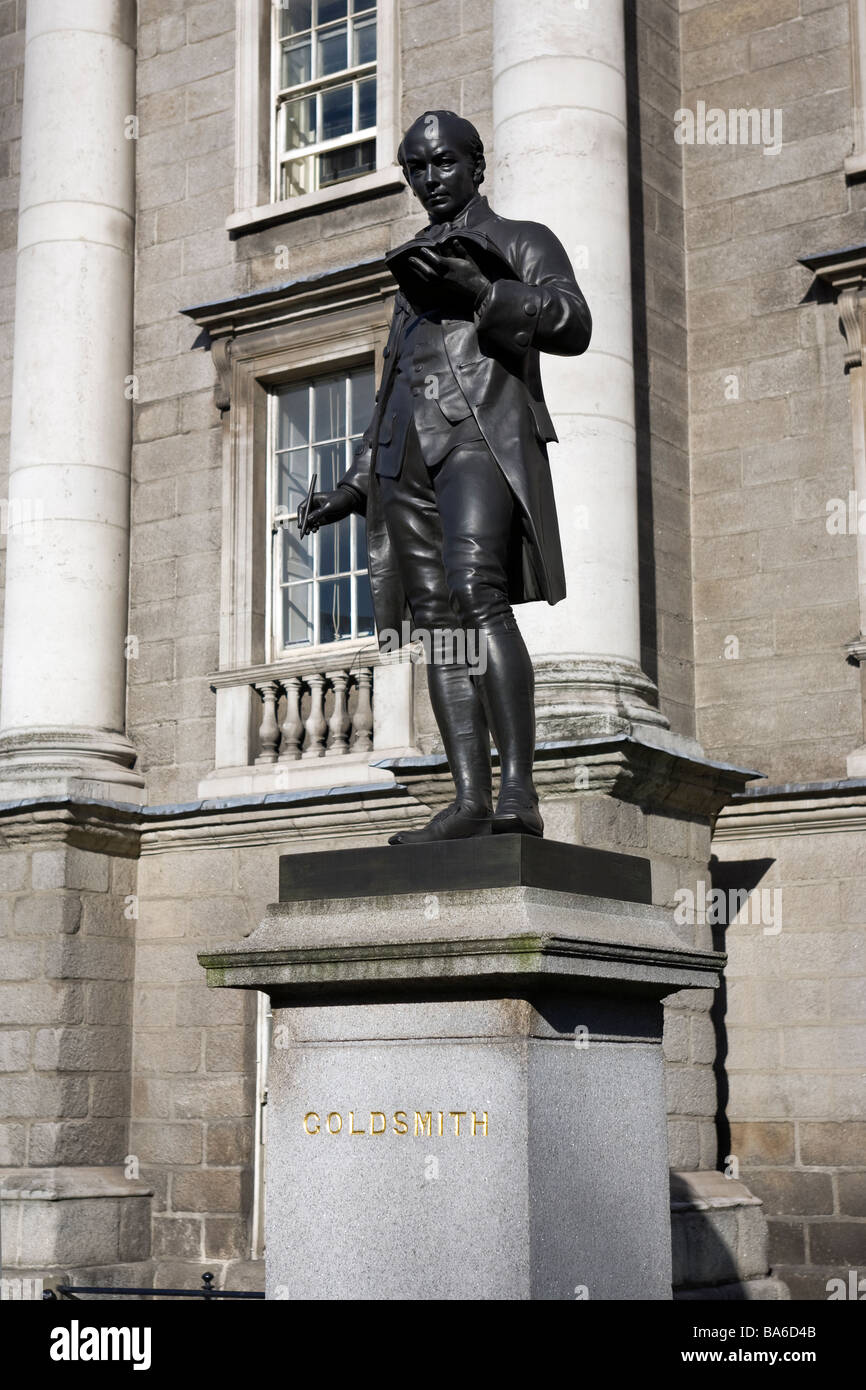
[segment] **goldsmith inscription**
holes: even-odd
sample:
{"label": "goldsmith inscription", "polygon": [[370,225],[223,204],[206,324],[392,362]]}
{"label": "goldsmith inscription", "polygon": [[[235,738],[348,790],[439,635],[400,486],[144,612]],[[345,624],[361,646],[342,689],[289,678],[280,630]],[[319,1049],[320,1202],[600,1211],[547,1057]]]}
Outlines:
{"label": "goldsmith inscription", "polygon": [[488,1137],[488,1112],[427,1110],[410,1112],[399,1110],[390,1115],[380,1111],[358,1112],[356,1124],[356,1112],[350,1109],[345,1116],[340,1112],[333,1111],[324,1115],[311,1111],[304,1116],[303,1123],[304,1132],[311,1137],[321,1134],[380,1137],[388,1133],[402,1136],[429,1137],[453,1135],[457,1137]]}

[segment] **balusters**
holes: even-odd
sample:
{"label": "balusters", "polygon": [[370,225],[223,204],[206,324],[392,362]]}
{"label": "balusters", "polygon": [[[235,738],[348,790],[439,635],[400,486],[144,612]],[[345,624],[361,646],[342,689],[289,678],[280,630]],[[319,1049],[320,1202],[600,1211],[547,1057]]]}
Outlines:
{"label": "balusters", "polygon": [[324,674],[311,674],[305,678],[311,693],[311,709],[305,725],[307,734],[307,746],[303,753],[304,758],[316,758],[323,757],[325,753],[325,743],[328,727],[324,717],[324,692],[325,678]]}
{"label": "balusters", "polygon": [[356,679],[358,695],[353,725],[353,736],[352,751],[365,752],[372,750],[373,745],[372,735],[373,727],[372,696],[373,669],[368,667],[359,669]]}
{"label": "balusters", "polygon": [[346,671],[327,672],[327,678],[331,683],[334,694],[334,708],[328,724],[330,735],[327,750],[329,754],[341,755],[349,753],[349,742],[348,735],[351,722],[349,718],[347,706],[347,690],[350,674]]}
{"label": "balusters", "polygon": [[[347,669],[286,676],[278,679],[255,682],[254,687],[262,700],[263,711],[258,733],[258,752],[254,760],[257,765],[292,762],[302,759],[370,752],[373,746],[373,667],[364,667],[354,672]],[[325,718],[325,695],[327,686],[333,690],[334,703],[330,718]],[[357,696],[354,717],[349,715],[348,696],[351,683],[356,686]],[[306,721],[302,716],[302,700],[305,690],[310,692],[310,709]],[[281,725],[278,721],[279,700],[284,694],[287,703]]]}
{"label": "balusters", "polygon": [[279,729],[276,715],[280,689],[280,683],[274,680],[260,683],[255,686],[263,700],[263,715],[259,730],[259,741],[260,751],[255,760],[257,764],[274,763],[277,759],[277,749],[279,741]]}
{"label": "balusters", "polygon": [[286,698],[286,712],[281,728],[281,737],[279,762],[295,761],[301,757],[301,747],[305,730],[300,711],[302,680],[297,676],[286,677],[282,682]]}

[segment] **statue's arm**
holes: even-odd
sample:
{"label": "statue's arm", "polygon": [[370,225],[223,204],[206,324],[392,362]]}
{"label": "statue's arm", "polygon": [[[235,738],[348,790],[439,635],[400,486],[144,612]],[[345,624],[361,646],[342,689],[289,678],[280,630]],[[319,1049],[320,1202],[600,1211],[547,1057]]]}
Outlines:
{"label": "statue's arm", "polygon": [[354,453],[352,463],[344,476],[338,481],[338,488],[344,488],[353,493],[357,503],[354,509],[361,515],[365,515],[369,488],[372,458],[372,446],[373,422],[371,422]]}
{"label": "statue's arm", "polygon": [[590,310],[577,282],[567,252],[552,231],[540,224],[525,224],[516,243],[512,263],[520,279],[496,281],[476,309],[476,325],[481,345],[515,354],[526,352],[531,345],[540,351],[563,355],[579,355],[589,347],[592,325]]}

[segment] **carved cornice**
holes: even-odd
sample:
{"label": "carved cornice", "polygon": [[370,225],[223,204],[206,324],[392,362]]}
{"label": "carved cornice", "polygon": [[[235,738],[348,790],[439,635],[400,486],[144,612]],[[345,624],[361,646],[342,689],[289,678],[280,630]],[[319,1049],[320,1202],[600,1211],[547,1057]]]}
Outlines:
{"label": "carved cornice", "polygon": [[247,338],[265,331],[384,301],[396,292],[394,280],[381,259],[358,263],[293,281],[283,285],[180,310],[207,333],[218,379],[214,399],[220,411],[230,409],[232,394],[233,364],[241,354]]}
{"label": "carved cornice", "polygon": [[78,849],[125,858],[137,858],[139,854],[141,813],[139,808],[119,803],[95,802],[65,798],[53,801],[49,798],[30,798],[14,804],[7,803],[0,806],[0,845],[4,848],[18,848],[31,844],[42,846],[46,843],[68,845]]}
{"label": "carved cornice", "polygon": [[816,277],[831,287],[838,306],[846,344],[845,364],[848,369],[863,365],[864,322],[866,278],[866,243],[799,258],[799,263],[811,270]]}

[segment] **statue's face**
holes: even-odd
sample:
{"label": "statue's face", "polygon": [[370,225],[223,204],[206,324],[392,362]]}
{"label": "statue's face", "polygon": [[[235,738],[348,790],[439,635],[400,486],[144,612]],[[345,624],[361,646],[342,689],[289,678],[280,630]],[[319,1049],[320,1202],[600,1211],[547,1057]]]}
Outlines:
{"label": "statue's face", "polygon": [[432,221],[438,223],[450,221],[462,211],[477,192],[475,180],[475,161],[457,140],[447,121],[426,116],[411,128],[403,141],[403,153],[409,184]]}

